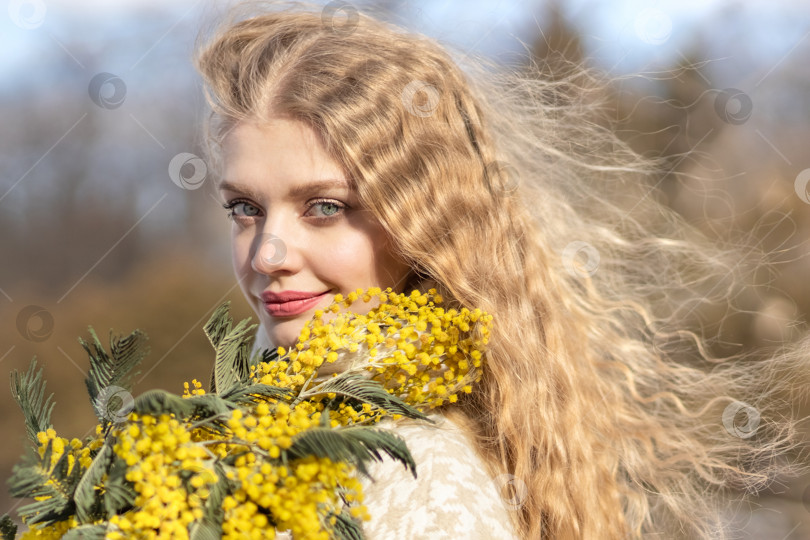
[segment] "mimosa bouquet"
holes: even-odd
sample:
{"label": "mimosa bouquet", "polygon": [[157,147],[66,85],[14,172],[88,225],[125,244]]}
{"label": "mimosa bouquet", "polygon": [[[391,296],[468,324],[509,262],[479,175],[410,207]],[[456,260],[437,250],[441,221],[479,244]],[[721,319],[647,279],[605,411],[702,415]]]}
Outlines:
{"label": "mimosa bouquet", "polygon": [[[368,475],[367,464],[389,457],[399,462],[416,477],[416,466],[402,438],[376,424],[383,419],[413,418],[428,421],[427,410],[453,402],[479,380],[492,317],[478,310],[444,310],[436,290],[408,295],[372,288],[337,296],[328,308],[318,311],[302,330],[294,348],[250,352],[257,325],[246,319],[234,326],[227,301],[216,310],[203,328],[215,351],[214,368],[208,393],[196,379],[180,395],[153,389],[133,399],[130,394],[133,371],[146,355],[146,335],[138,330],[123,339],[111,338],[108,352],[90,327],[91,341],[79,340],[91,359],[86,385],[98,422],[94,435],[83,441],[59,437],[51,426],[52,396],[45,398],[45,384],[34,360],[26,374],[12,373],[12,391],[23,412],[34,450],[17,465],[9,482],[12,496],[35,499],[17,511],[28,529],[21,538],[193,538],[273,538],[278,531],[288,531],[295,539],[362,538],[362,521],[369,518],[363,503],[361,475]],[[379,298],[380,304],[363,315],[350,311],[351,303]],[[14,539],[17,527],[7,515],[0,522],[3,538]]]}

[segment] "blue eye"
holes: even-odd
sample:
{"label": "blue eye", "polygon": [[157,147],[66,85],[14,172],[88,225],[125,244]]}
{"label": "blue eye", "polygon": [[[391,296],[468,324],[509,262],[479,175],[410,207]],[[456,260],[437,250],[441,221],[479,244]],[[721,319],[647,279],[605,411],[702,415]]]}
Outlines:
{"label": "blue eye", "polygon": [[[258,213],[259,209],[255,206],[245,201],[239,199],[223,204],[223,208],[230,210],[227,214],[228,219],[232,219],[235,217],[253,217]],[[243,210],[244,213],[238,213],[233,209],[240,207],[240,205],[244,205]]]}
{"label": "blue eye", "polygon": [[341,209],[345,209],[345,206],[340,204],[335,201],[316,201],[310,208],[321,206],[321,212],[325,218],[330,218],[337,215]]}

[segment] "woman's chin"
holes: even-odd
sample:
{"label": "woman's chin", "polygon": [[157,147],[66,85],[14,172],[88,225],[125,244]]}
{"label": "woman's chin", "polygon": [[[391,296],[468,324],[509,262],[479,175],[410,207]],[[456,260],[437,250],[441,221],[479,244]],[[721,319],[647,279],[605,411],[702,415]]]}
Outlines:
{"label": "woman's chin", "polygon": [[296,344],[300,335],[300,328],[295,333],[283,331],[275,332],[271,330],[268,334],[271,342],[277,347],[283,347],[288,350]]}

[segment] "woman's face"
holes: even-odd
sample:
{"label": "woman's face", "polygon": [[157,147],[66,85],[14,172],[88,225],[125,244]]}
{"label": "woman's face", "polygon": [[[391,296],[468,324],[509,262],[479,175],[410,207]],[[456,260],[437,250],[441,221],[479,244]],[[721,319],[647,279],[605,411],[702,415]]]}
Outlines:
{"label": "woman's face", "polygon": [[[302,122],[278,118],[264,124],[241,123],[228,134],[224,142],[224,174],[218,190],[232,215],[232,262],[243,293],[265,327],[272,344],[289,348],[295,343],[301,330],[317,309],[327,307],[338,292],[345,296],[358,288],[391,287],[397,292],[401,292],[411,268],[390,253],[387,235],[371,213],[361,207],[338,164],[325,153],[314,131]],[[359,301],[351,306],[354,311],[366,312],[371,306]],[[292,296],[309,298],[293,300]]]}

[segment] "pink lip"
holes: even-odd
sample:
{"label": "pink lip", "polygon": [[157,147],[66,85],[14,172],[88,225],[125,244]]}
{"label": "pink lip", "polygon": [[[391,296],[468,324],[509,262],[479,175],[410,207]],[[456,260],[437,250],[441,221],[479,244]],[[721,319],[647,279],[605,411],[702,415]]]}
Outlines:
{"label": "pink lip", "polygon": [[284,291],[280,293],[274,293],[267,291],[261,295],[265,309],[269,315],[276,317],[281,317],[298,315],[307,311],[317,304],[329,291],[318,293],[295,291]]}

